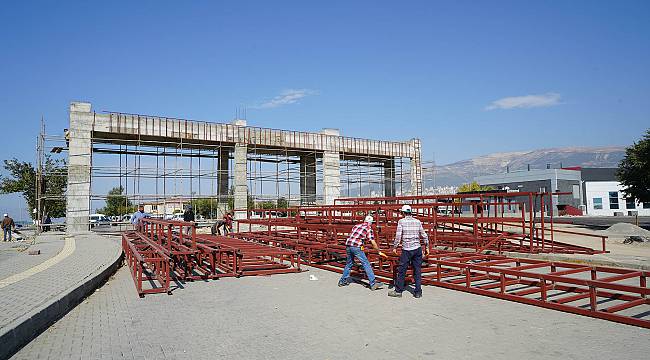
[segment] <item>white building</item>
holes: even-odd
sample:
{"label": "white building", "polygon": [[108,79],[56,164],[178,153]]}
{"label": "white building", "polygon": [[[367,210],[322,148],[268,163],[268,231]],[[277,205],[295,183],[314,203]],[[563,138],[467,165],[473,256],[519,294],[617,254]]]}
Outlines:
{"label": "white building", "polygon": [[620,215],[631,216],[637,214],[641,216],[650,216],[650,203],[640,203],[631,198],[624,197],[623,188],[617,180],[616,174],[617,168],[592,168],[570,167],[559,169],[543,169],[509,172],[502,174],[480,176],[475,179],[479,184],[493,186],[498,189],[515,189],[520,191],[559,192],[567,194],[554,196],[553,202],[557,208],[552,211],[573,215],[608,216]]}
{"label": "white building", "polygon": [[146,213],[150,214],[155,217],[161,217],[170,216],[176,213],[182,213],[184,210],[184,205],[190,202],[183,199],[168,199],[170,200],[151,202],[143,202],[145,214]]}
{"label": "white building", "polygon": [[635,211],[641,216],[650,216],[650,203],[640,203],[631,198],[626,198],[622,191],[623,188],[618,181],[586,181],[584,184],[585,188],[586,206],[586,215],[599,215],[612,216],[616,213],[622,213],[622,215],[633,215]]}

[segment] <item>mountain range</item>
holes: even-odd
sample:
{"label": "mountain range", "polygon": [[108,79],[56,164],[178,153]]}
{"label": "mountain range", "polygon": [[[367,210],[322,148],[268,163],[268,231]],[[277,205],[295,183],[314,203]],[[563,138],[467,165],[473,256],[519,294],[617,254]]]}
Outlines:
{"label": "mountain range", "polygon": [[423,164],[423,184],[425,188],[434,187],[434,176],[435,178],[435,187],[448,186],[454,186],[473,181],[476,176],[496,174],[508,171],[526,170],[530,165],[530,169],[543,169],[549,166],[553,168],[581,166],[579,167],[616,167],[625,155],[625,146],[611,146],[609,147],[577,147],[557,148],[512,152],[494,153],[456,162],[446,165],[435,166],[435,177],[432,173],[431,162]]}

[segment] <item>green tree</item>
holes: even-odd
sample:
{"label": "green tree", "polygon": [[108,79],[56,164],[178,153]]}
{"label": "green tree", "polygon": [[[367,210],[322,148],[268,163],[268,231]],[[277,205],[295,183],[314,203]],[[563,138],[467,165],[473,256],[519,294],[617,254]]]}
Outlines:
{"label": "green tree", "polygon": [[[40,212],[49,214],[52,217],[65,217],[66,209],[65,193],[67,185],[67,172],[64,160],[55,160],[47,156],[43,165],[43,173],[40,192],[42,200]],[[9,173],[9,177],[0,178],[0,193],[4,194],[18,192],[22,193],[29,208],[36,209],[38,205],[36,186],[36,181],[37,173],[33,165],[28,162],[22,162],[14,158],[9,160],[4,160],[4,168]],[[30,211],[30,215],[34,220],[37,215]]]}
{"label": "green tree", "polygon": [[626,149],[626,155],[619,165],[617,175],[619,181],[625,188],[623,191],[627,197],[632,197],[643,203],[650,202],[650,129],[648,129],[642,139]]}
{"label": "green tree", "polygon": [[470,183],[466,183],[459,186],[457,192],[459,193],[474,192],[485,191],[494,190],[494,187],[490,186],[481,186],[478,182],[474,181]]}
{"label": "green tree", "polygon": [[[234,209],[234,186],[231,186],[227,200],[227,205],[228,211],[230,211]],[[255,203],[253,196],[249,194],[247,194],[247,209],[254,209],[256,204]]]}
{"label": "green tree", "polygon": [[283,197],[280,197],[277,201],[277,208],[280,209],[285,209],[289,207],[289,203],[287,199]]}
{"label": "green tree", "polygon": [[196,215],[200,215],[206,218],[216,218],[218,215],[218,204],[216,199],[210,198],[203,198],[199,199],[195,199],[190,202],[192,206]]}
{"label": "green tree", "polygon": [[273,201],[261,201],[263,202],[259,202],[256,204],[256,208],[267,209],[275,209],[277,204]]}
{"label": "green tree", "polygon": [[113,188],[108,192],[106,200],[106,204],[104,208],[97,210],[101,213],[108,216],[120,216],[125,214],[132,213],[136,210],[132,203],[124,194],[124,188],[120,186]]}

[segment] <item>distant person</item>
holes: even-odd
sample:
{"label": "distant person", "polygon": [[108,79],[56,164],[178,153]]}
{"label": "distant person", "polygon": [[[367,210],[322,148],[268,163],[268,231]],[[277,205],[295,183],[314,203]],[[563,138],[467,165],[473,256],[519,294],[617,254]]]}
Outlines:
{"label": "distant person", "polygon": [[355,225],[352,229],[346,241],[346,264],[341,278],[338,283],[339,287],[349,285],[349,277],[355,258],[360,261],[368,278],[371,291],[381,289],[384,284],[376,280],[371,265],[366,256],[362,248],[365,241],[369,240],[374,248],[379,252],[380,256],[386,256],[380,250],[374,238],[374,234],[371,225],[374,220],[371,215],[367,215],[362,223]]}
{"label": "distant person", "polygon": [[[412,216],[412,208],[408,205],[403,205],[401,211],[404,216],[398,223],[395,239],[393,246],[393,253],[397,256],[397,248],[401,242],[402,248],[402,252],[400,256],[397,278],[395,284],[395,289],[387,294],[392,297],[401,297],[404,290],[405,277],[409,264],[412,268],[415,285],[414,297],[418,298],[422,297],[421,280],[421,266],[424,253],[429,256],[429,239],[420,221]],[[424,239],[425,247],[423,250],[419,239]]]}
{"label": "distant person", "polygon": [[4,216],[3,220],[1,224],[4,234],[3,233],[4,236],[3,241],[12,241],[12,230],[16,228],[14,220],[5,213]]}
{"label": "distant person", "polygon": [[188,205],[183,215],[183,220],[187,222],[194,222],[195,220],[195,214],[193,210],[191,205]]}
{"label": "distant person", "polygon": [[232,217],[229,212],[226,212],[223,216],[223,218],[219,220],[212,226],[211,231],[212,235],[222,235],[221,228],[223,228],[223,235],[227,235],[232,229]]}
{"label": "distant person", "polygon": [[[188,222],[194,222],[195,220],[195,214],[191,205],[187,205],[186,209],[183,215],[183,221]],[[186,234],[190,236],[192,229],[193,228],[189,226],[185,228],[186,230]]]}
{"label": "distant person", "polygon": [[227,212],[224,217],[225,217],[225,226],[224,230],[225,234],[232,232],[233,224],[233,216],[231,212]]}
{"label": "distant person", "polygon": [[138,228],[141,224],[141,220],[144,218],[149,218],[150,216],[149,214],[145,213],[144,209],[144,205],[139,205],[138,207],[138,211],[137,211],[131,216],[130,220],[131,224],[132,224]]}
{"label": "distant person", "polygon": [[52,221],[50,215],[48,214],[43,222],[45,226],[43,227],[43,231],[50,231]]}

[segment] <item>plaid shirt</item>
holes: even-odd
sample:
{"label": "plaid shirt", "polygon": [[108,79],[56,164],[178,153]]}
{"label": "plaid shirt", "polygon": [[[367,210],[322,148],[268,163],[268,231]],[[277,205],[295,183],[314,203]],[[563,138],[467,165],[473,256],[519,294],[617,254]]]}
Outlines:
{"label": "plaid shirt", "polygon": [[370,224],[364,222],[354,226],[351,231],[345,243],[346,246],[361,247],[366,239],[370,241],[374,241],[374,234]]}
{"label": "plaid shirt", "polygon": [[423,238],[426,245],[428,246],[429,242],[428,236],[424,230],[421,222],[412,216],[407,216],[399,220],[395,240],[393,246],[394,250],[398,247],[401,241],[403,250],[414,250],[420,248],[420,238]]}

